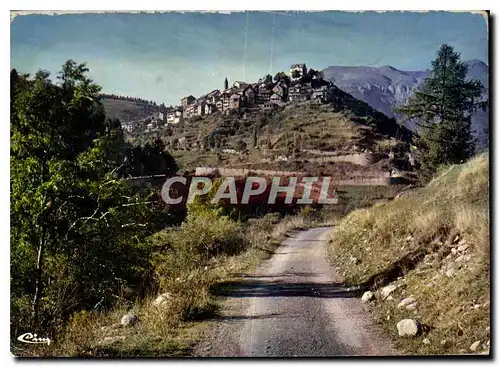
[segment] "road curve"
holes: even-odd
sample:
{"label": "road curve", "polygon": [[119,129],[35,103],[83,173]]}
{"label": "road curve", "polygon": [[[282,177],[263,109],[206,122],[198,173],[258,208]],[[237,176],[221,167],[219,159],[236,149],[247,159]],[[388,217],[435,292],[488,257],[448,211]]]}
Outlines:
{"label": "road curve", "polygon": [[389,342],[380,336],[370,322],[370,317],[354,292],[347,289],[340,283],[340,277],[326,260],[326,237],[331,227],[323,227],[298,232],[287,238],[270,259],[264,262],[251,274],[242,275],[242,281],[224,284],[224,295],[228,297],[220,316],[205,337],[193,350],[193,356],[228,357],[293,357],[369,355],[385,355],[394,354]]}

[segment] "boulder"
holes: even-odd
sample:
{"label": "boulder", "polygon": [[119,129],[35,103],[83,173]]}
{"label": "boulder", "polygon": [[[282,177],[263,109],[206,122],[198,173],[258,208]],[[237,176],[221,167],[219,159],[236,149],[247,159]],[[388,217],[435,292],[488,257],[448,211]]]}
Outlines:
{"label": "boulder", "polygon": [[374,298],[374,293],[370,291],[366,291],[363,295],[361,299],[362,302],[366,303],[370,301]]}
{"label": "boulder", "polygon": [[397,328],[399,336],[416,336],[419,330],[419,325],[417,321],[413,319],[403,319],[397,323]]}
{"label": "boulder", "polygon": [[391,293],[395,290],[397,289],[397,285],[393,284],[391,284],[382,288],[380,292],[383,298],[387,298],[389,295]]}
{"label": "boulder", "polygon": [[123,316],[120,323],[121,323],[121,325],[126,327],[131,326],[135,326],[139,321],[139,319],[137,315],[133,314],[127,314]]}
{"label": "boulder", "polygon": [[432,344],[431,343],[429,339],[427,338],[426,338],[422,340],[422,343],[428,345]]}
{"label": "boulder", "polygon": [[460,246],[457,248],[458,253],[459,252],[463,252],[467,250],[469,246],[466,244],[464,244]]}
{"label": "boulder", "polygon": [[452,277],[455,273],[457,271],[453,268],[450,268],[446,271],[445,275],[448,277]]}

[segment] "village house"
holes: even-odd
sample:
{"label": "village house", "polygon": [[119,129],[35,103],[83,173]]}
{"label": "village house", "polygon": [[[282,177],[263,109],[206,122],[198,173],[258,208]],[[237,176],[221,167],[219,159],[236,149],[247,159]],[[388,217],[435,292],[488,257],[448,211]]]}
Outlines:
{"label": "village house", "polygon": [[271,90],[269,90],[266,84],[262,83],[256,88],[255,103],[260,105],[269,102],[269,101],[271,94]]}
{"label": "village house", "polygon": [[255,105],[255,94],[253,89],[251,85],[248,85],[243,91],[243,96],[245,100],[245,104],[248,106],[252,106]]}
{"label": "village house", "polygon": [[215,90],[207,94],[206,99],[206,103],[209,104],[215,104],[219,98],[220,95],[220,91],[219,90]]}
{"label": "village house", "polygon": [[215,112],[216,112],[217,109],[215,104],[211,103],[207,103],[205,106],[205,110],[204,114],[207,115],[209,115]]}
{"label": "village house", "polygon": [[198,116],[202,116],[206,113],[205,112],[206,103],[203,101],[200,102],[195,105],[197,106],[196,111],[196,115]]}
{"label": "village house", "polygon": [[311,90],[310,86],[297,84],[295,85],[290,87],[288,94],[288,98],[289,102],[301,102],[310,99],[311,91]]}
{"label": "village house", "polygon": [[316,101],[319,103],[325,103],[329,101],[331,92],[330,89],[327,85],[324,85],[317,88],[314,88],[312,91],[311,99]]}
{"label": "village house", "polygon": [[248,86],[250,84],[240,81],[236,81],[233,83],[233,87],[237,88],[238,89],[242,89]]}
{"label": "village house", "polygon": [[185,118],[183,119],[187,119],[191,117],[196,116],[197,112],[197,107],[199,107],[195,104],[193,103],[189,105],[188,105],[184,111],[183,117]]}
{"label": "village house", "polygon": [[180,108],[175,108],[168,111],[167,110],[166,118],[167,124],[176,124],[180,122],[182,117],[182,109]]}
{"label": "village house", "polygon": [[235,93],[231,95],[229,101],[229,109],[239,109],[242,105],[242,99],[240,94],[236,93]]}
{"label": "village house", "polygon": [[275,103],[267,102],[261,105],[260,104],[260,109],[264,111],[271,111],[277,109],[278,109],[278,105]]}
{"label": "village house", "polygon": [[298,80],[299,79],[307,73],[307,69],[306,65],[302,63],[303,64],[295,64],[291,65],[290,70],[290,76],[292,81]]}
{"label": "village house", "polygon": [[285,83],[278,82],[273,88],[272,91],[273,92],[281,98],[281,101],[286,101],[286,98],[288,93],[288,89]]}
{"label": "village house", "polygon": [[282,104],[283,102],[283,101],[282,97],[275,93],[273,94],[272,94],[270,98],[270,102],[274,104]]}
{"label": "village house", "polygon": [[181,105],[184,110],[188,105],[192,104],[195,100],[196,100],[194,96],[190,95],[181,99]]}

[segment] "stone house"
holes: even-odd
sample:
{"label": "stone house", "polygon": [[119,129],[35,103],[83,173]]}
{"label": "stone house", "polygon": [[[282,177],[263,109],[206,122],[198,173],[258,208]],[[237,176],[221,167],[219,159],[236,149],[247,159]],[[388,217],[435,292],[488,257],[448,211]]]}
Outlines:
{"label": "stone house", "polygon": [[215,112],[216,110],[216,105],[212,103],[207,103],[205,106],[205,111],[204,113],[205,115],[209,115]]}
{"label": "stone house", "polygon": [[262,83],[256,88],[255,93],[256,91],[255,99],[255,103],[260,105],[269,102],[270,97],[271,95],[271,91],[267,86],[266,84]]}
{"label": "stone house", "polygon": [[310,99],[311,94],[311,90],[310,86],[297,84],[298,85],[291,86],[289,90],[288,97],[289,102],[301,102]]}
{"label": "stone house", "polygon": [[168,111],[166,115],[167,124],[176,124],[180,122],[182,117],[182,109],[172,109]]}
{"label": "stone house", "polygon": [[240,94],[236,93],[235,93],[231,95],[229,101],[229,109],[239,109],[242,105],[242,98]]}
{"label": "stone house", "polygon": [[273,94],[272,94],[270,98],[270,102],[276,104],[281,104],[283,101],[282,97],[275,93]]}
{"label": "stone house", "polygon": [[193,103],[196,99],[196,98],[191,95],[188,96],[181,99],[181,105],[184,110],[188,105],[189,105]]}

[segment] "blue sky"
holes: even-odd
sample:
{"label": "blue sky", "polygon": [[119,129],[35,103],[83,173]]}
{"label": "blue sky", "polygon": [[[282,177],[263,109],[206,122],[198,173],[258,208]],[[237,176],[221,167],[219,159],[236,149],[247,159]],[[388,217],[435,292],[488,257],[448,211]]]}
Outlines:
{"label": "blue sky", "polygon": [[309,68],[322,69],[331,65],[357,66],[380,66],[389,65],[402,70],[415,70],[426,69],[441,44],[448,43],[461,53],[463,60],[477,59],[487,62],[488,48],[486,20],[481,15],[465,13],[433,12],[427,13],[391,12],[382,13],[368,12],[360,13],[338,12],[280,12],[276,14],[260,12],[222,14],[206,13],[170,13],[139,14],[113,13],[104,14],[32,15],[18,16],[11,22],[11,66],[22,72],[32,73],[39,69],[46,69],[55,75],[65,60],[72,58],[78,62],[87,62],[92,78],[103,87],[104,92],[135,96],[169,104],[178,104],[181,97],[190,94],[197,96],[214,89],[222,88],[225,76],[231,83],[236,80],[255,81],[266,74],[288,69],[290,64],[305,62]]}

